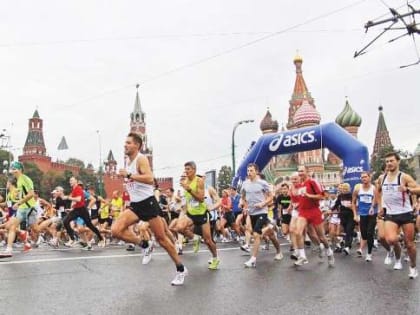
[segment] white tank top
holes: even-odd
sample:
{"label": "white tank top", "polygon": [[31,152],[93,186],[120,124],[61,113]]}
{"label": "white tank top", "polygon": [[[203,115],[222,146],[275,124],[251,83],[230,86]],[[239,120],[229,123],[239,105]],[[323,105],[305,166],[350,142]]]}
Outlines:
{"label": "white tank top", "polygon": [[399,191],[400,186],[399,179],[401,175],[398,174],[391,183],[387,175],[382,184],[382,193],[383,205],[387,210],[386,214],[394,215],[406,213],[413,211],[410,204],[409,195],[405,192]]}
{"label": "white tank top", "polygon": [[[126,185],[126,189],[130,197],[130,202],[139,202],[144,200],[154,195],[154,186],[150,184],[140,183],[140,182],[129,179]],[[132,162],[128,161],[126,169],[128,173],[130,173],[133,175],[138,175],[139,173],[137,169],[137,162],[140,157],[143,156],[140,152],[137,156]]]}

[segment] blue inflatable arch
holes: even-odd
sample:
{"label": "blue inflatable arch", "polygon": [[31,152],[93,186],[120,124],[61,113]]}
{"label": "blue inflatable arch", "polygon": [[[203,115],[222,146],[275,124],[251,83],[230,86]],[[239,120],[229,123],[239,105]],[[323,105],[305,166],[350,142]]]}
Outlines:
{"label": "blue inflatable arch", "polygon": [[245,180],[247,173],[247,165],[250,163],[256,163],[261,171],[269,162],[273,156],[278,155],[327,148],[343,160],[343,180],[351,185],[352,189],[360,180],[360,173],[369,170],[369,157],[367,147],[346,131],[336,123],[329,123],[282,132],[274,134],[268,134],[264,135],[254,144],[241,163],[233,180],[233,185],[237,186],[240,182]]}

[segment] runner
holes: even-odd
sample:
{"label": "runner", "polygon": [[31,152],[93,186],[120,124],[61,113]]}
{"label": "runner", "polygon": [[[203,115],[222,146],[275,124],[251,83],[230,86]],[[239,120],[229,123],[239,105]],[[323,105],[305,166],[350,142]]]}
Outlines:
{"label": "runner", "polygon": [[[196,175],[196,164],[192,161],[184,163],[184,168],[185,176],[181,177],[180,185],[185,191],[185,196],[187,215],[179,219],[177,226],[177,231],[186,235],[186,232],[193,226],[195,234],[199,235],[201,234],[206,244],[212,255],[212,259],[210,264],[208,264],[208,268],[212,270],[217,270],[221,260],[218,258],[216,245],[213,240],[211,233],[210,221],[210,217],[205,200],[205,188],[204,179]],[[196,239],[195,242],[200,241]]]}
{"label": "runner", "polygon": [[135,133],[129,133],[125,142],[125,153],[128,157],[127,168],[119,171],[120,175],[125,177],[128,181],[126,188],[130,198],[130,207],[125,211],[120,214],[119,218],[113,225],[111,230],[113,236],[126,242],[140,245],[141,239],[128,227],[142,220],[148,222],[157,242],[166,250],[176,266],[177,273],[171,284],[175,286],[183,285],[184,279],[188,272],[186,267],[182,263],[178,255],[174,246],[165,233],[163,222],[159,217],[160,207],[154,195],[154,186],[153,175],[147,157],[140,153],[143,143],[141,137]]}
{"label": "runner", "polygon": [[360,246],[357,253],[360,258],[363,254],[363,250],[367,242],[368,250],[365,260],[369,262],[372,261],[372,251],[374,243],[374,236],[377,217],[377,191],[375,186],[371,182],[371,175],[367,172],[361,172],[361,184],[357,184],[353,192],[352,203],[353,212],[356,213],[356,208],[358,216],[360,216],[359,227],[360,225],[361,239]]}
{"label": "runner", "polygon": [[269,184],[258,176],[259,169],[257,165],[251,162],[247,167],[247,179],[243,184],[241,190],[242,201],[248,205],[248,211],[250,218],[253,231],[254,241],[251,257],[248,261],[244,263],[245,267],[250,268],[256,268],[256,260],[259,250],[261,239],[265,236],[269,237],[276,249],[275,260],[282,260],[283,258],[279,243],[268,218],[268,206],[273,200],[273,196]]}
{"label": "runner", "polygon": [[[302,183],[299,189],[300,193],[299,202],[299,215],[297,219],[296,230],[296,236],[299,254],[299,258],[294,265],[301,266],[308,263],[304,248],[304,230],[311,223],[320,241],[324,244],[330,267],[334,265],[334,258],[332,249],[330,247],[325,235],[322,216],[319,206],[319,200],[324,199],[324,193],[320,184],[309,176],[306,166],[299,166],[298,173]],[[323,255],[323,249],[321,247],[319,253],[320,259]]]}
{"label": "runner", "polygon": [[65,245],[69,247],[76,245],[74,234],[74,230],[70,227],[70,222],[74,220],[78,217],[82,218],[87,227],[93,232],[97,235],[99,241],[103,240],[102,236],[97,228],[92,224],[89,213],[85,205],[85,196],[84,191],[75,177],[71,177],[69,181],[70,185],[72,189],[71,195],[67,196],[62,196],[63,200],[68,200],[72,202],[71,210],[66,216],[63,221],[64,226],[70,239]]}
{"label": "runner", "polygon": [[413,178],[409,175],[399,170],[400,158],[397,153],[391,152],[385,156],[386,173],[379,178],[379,204],[384,206],[388,210],[385,219],[385,238],[388,244],[394,247],[395,259],[394,270],[399,270],[403,269],[401,261],[401,247],[399,241],[399,228],[401,227],[404,234],[404,242],[410,259],[409,278],[413,279],[418,277],[418,271],[416,267],[416,247],[414,242],[415,224],[412,206],[410,203],[410,190],[416,193],[420,193],[420,188],[418,188]]}
{"label": "runner", "polygon": [[[13,204],[12,208],[17,211],[15,217],[12,217],[6,227],[8,230],[8,238],[7,247],[4,252],[0,253],[0,258],[12,257],[13,243],[14,243],[17,231],[22,223],[26,224],[26,228],[30,228],[36,223],[37,217],[36,211],[34,208],[35,204],[34,193],[34,188],[32,180],[28,176],[23,173],[24,169],[23,164],[15,160],[10,167],[10,171],[17,180],[18,200]],[[24,242],[24,252],[33,249],[28,241],[28,235],[27,231],[20,231],[19,236]]]}

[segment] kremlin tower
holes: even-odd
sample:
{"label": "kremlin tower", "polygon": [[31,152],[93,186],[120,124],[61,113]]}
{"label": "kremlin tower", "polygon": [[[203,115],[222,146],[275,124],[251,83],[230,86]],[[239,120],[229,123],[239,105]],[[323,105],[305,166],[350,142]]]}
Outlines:
{"label": "kremlin tower", "polygon": [[28,132],[24,147],[23,148],[23,155],[19,156],[18,160],[23,163],[32,163],[36,165],[42,172],[46,172],[50,171],[58,173],[64,173],[66,170],[71,172],[76,175],[80,172],[80,168],[76,166],[57,162],[52,162],[51,156],[47,156],[45,142],[44,144],[43,129],[43,121],[40,117],[38,110],[35,110],[33,117],[29,119],[28,128]]}
{"label": "kremlin tower", "polygon": [[[139,93],[139,86],[137,83],[136,88],[136,93],[133,112],[130,115],[130,131],[139,134],[144,142],[140,152],[148,158],[150,165],[153,171],[153,151],[151,147],[149,147],[146,129],[146,119],[145,121],[146,114],[142,111]],[[103,177],[104,188],[107,196],[111,196],[112,192],[115,190],[123,191],[124,187],[124,179],[117,175],[117,163],[111,150],[110,149],[106,161],[104,162],[105,166],[105,173]],[[164,190],[173,186],[173,178],[162,177],[164,178],[156,178],[160,189]]]}

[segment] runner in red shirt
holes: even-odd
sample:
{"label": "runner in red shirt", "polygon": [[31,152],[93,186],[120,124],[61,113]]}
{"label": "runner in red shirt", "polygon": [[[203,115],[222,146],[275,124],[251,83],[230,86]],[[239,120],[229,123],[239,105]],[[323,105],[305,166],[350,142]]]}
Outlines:
{"label": "runner in red shirt", "polygon": [[69,182],[72,189],[71,196],[64,196],[62,200],[68,200],[72,201],[72,210],[68,213],[63,222],[70,239],[65,245],[70,247],[75,244],[74,231],[70,226],[70,222],[74,220],[78,217],[82,218],[88,228],[94,232],[98,237],[99,241],[102,241],[103,239],[100,233],[96,227],[92,223],[90,218],[89,213],[85,205],[85,201],[84,192],[81,186],[80,187],[77,180],[75,177],[71,177]]}
{"label": "runner in red shirt", "polygon": [[[299,189],[299,215],[296,226],[296,235],[299,257],[294,265],[301,266],[308,263],[304,249],[304,232],[309,223],[313,226],[318,236],[321,243],[324,244],[328,258],[329,265],[332,266],[334,263],[334,258],[332,249],[330,247],[325,235],[323,224],[322,214],[318,204],[320,200],[324,199],[324,192],[320,184],[309,176],[306,166],[299,166],[298,170],[298,174],[301,180],[301,186]],[[320,248],[319,258],[323,258],[323,249]]]}

